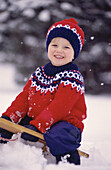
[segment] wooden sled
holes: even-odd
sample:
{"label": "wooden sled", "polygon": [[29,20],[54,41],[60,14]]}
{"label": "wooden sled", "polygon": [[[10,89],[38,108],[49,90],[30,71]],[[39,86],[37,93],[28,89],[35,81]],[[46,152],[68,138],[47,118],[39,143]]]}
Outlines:
{"label": "wooden sled", "polygon": [[[3,118],[0,118],[0,128],[2,128],[15,134],[17,133],[21,133],[25,132],[34,136],[35,136],[39,138],[39,142],[43,143],[44,145],[43,150],[47,149],[46,148],[46,142],[45,142],[43,134],[42,134],[38,132],[36,132],[27,128],[17,124],[9,121]],[[78,149],[79,155],[84,157],[87,158],[89,157],[89,154],[82,151]]]}

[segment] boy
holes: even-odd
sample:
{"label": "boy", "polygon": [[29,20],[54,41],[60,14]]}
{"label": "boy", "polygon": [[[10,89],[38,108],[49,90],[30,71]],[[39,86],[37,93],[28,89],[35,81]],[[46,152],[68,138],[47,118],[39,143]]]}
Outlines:
{"label": "boy", "polygon": [[[84,34],[81,28],[77,25],[77,21],[73,18],[60,21],[54,24],[49,28],[46,38],[46,47],[48,55],[50,62],[42,67],[38,67],[29,80],[25,86],[23,90],[16,98],[11,105],[2,116],[4,118],[14,122],[14,123],[18,123],[30,129],[43,133],[47,145],[50,149],[50,151],[56,158],[57,163],[60,161],[64,160],[77,165],[80,165],[80,158],[77,149],[80,145],[81,139],[81,134],[83,130],[84,126],[82,122],[86,117],[86,108],[84,96],[84,89],[83,78],[81,74],[78,70],[77,65],[72,63],[78,56],[83,45],[84,41]],[[36,142],[38,138],[33,136],[26,133],[24,133],[20,136],[25,140]],[[1,137],[10,139],[13,134],[5,130],[1,129]]]}

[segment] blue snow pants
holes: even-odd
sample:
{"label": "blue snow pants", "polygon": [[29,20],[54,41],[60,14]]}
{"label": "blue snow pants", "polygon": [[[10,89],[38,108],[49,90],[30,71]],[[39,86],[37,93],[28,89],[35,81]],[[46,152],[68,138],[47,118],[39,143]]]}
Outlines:
{"label": "blue snow pants", "polygon": [[53,156],[61,155],[74,152],[80,145],[81,139],[81,130],[77,128],[73,125],[65,121],[61,121],[55,124],[44,134],[43,134],[47,145],[50,149],[50,151]]}

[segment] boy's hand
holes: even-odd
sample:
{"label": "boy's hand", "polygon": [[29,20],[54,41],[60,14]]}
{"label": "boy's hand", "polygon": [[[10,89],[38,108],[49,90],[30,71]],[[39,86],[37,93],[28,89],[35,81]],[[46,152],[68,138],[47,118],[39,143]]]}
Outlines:
{"label": "boy's hand", "polygon": [[[3,138],[7,139],[11,139],[11,138],[13,134],[13,133],[10,132],[2,128],[0,128],[0,137]],[[11,121],[10,118],[9,118],[6,116],[0,116],[3,118],[7,120]],[[7,143],[7,141],[0,139],[0,143]]]}
{"label": "boy's hand", "polygon": [[[0,137],[6,139],[11,139],[11,138],[13,134],[13,133],[10,132],[1,128],[0,129]],[[0,139],[0,143],[7,143],[7,141]]]}
{"label": "boy's hand", "polygon": [[[25,140],[27,140],[32,142],[36,142],[40,139],[36,137],[25,132],[21,134],[21,138]],[[25,125],[24,127],[28,128],[37,132],[39,132],[39,131],[35,126],[31,125]]]}

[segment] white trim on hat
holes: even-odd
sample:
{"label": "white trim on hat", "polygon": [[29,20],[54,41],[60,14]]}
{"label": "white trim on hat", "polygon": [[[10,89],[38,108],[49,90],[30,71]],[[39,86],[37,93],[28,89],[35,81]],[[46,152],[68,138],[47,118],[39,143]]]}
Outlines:
{"label": "white trim on hat", "polygon": [[75,28],[71,28],[69,24],[64,25],[60,24],[56,25],[58,26],[53,25],[49,30],[47,34],[47,38],[49,34],[53,29],[57,28],[61,28],[62,27],[70,30],[77,35],[78,39],[80,43],[80,51],[82,48],[82,42],[81,35],[77,33],[77,29]]}

